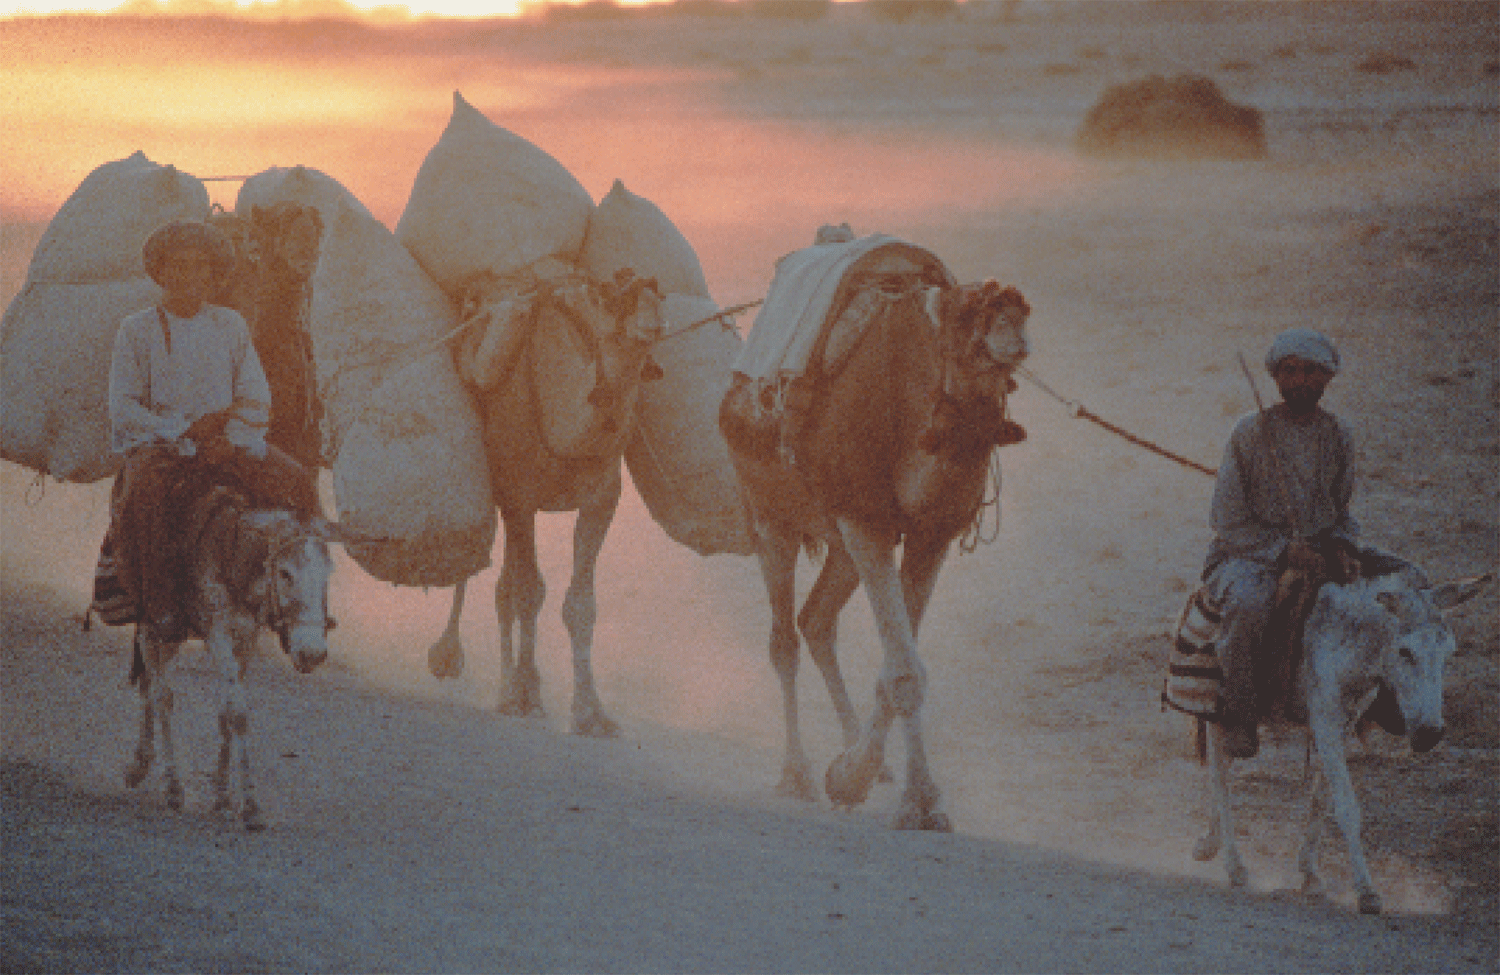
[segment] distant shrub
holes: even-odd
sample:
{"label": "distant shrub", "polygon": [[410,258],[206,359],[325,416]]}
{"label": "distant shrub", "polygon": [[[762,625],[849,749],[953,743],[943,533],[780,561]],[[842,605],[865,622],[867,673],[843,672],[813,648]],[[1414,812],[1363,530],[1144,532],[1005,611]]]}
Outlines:
{"label": "distant shrub", "polygon": [[1086,116],[1077,134],[1078,150],[1091,155],[1148,158],[1202,158],[1247,159],[1264,158],[1266,151],[1261,112],[1254,108],[1229,102],[1210,78],[1187,74],[1168,79],[1154,75],[1139,81],[1109,87]]}
{"label": "distant shrub", "polygon": [[861,9],[875,19],[889,22],[904,23],[914,19],[923,18],[936,19],[956,16],[959,12],[958,0],[865,0],[860,5]]}
{"label": "distant shrub", "polygon": [[1415,62],[1407,57],[1386,52],[1378,52],[1367,57],[1355,65],[1355,69],[1362,72],[1377,74],[1386,74],[1401,71],[1411,71],[1416,70],[1417,66]]}

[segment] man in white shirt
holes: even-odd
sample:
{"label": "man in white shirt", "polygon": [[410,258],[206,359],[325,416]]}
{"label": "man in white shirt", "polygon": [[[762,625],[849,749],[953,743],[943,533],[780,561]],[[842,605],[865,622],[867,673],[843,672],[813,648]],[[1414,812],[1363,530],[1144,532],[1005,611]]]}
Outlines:
{"label": "man in white shirt", "polygon": [[125,317],[116,333],[108,396],[112,448],[126,458],[115,487],[112,524],[104,545],[114,553],[138,612],[171,629],[183,625],[176,617],[177,543],[183,519],[177,504],[213,483],[228,483],[249,492],[253,503],[289,508],[304,518],[321,513],[313,481],[299,464],[264,441],[272,395],[244,319],[236,311],[207,303],[235,262],[232,245],[222,232],[200,221],[178,221],[161,228],[147,241],[142,254],[146,270],[165,292],[159,305]]}

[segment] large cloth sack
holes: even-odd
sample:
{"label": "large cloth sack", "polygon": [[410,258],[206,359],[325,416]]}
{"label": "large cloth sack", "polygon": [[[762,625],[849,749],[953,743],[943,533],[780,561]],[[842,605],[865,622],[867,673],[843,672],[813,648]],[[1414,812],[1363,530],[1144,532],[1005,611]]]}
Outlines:
{"label": "large cloth sack", "polygon": [[459,324],[454,307],[388,231],[365,213],[343,205],[326,225],[321,257],[313,283],[311,325],[340,522],[353,531],[382,541],[346,545],[357,562],[377,579],[408,586],[450,586],[489,565],[496,523],[479,417],[457,375],[444,336]]}
{"label": "large cloth sack", "polygon": [[731,459],[718,426],[718,409],[731,381],[731,366],[742,345],[737,332],[714,321],[686,331],[688,326],[720,311],[710,298],[691,295],[668,295],[663,307],[670,335],[653,348],[653,357],[664,371],[661,379],[641,385],[637,427],[625,453],[625,463],[636,488],[652,517],[673,540],[702,554],[753,554],[754,550]]}
{"label": "large cloth sack", "polygon": [[618,270],[629,268],[639,277],[656,279],[661,293],[709,297],[710,293],[699,259],[687,239],[654,203],[629,191],[620,180],[616,180],[612,188],[590,215],[580,262],[590,276],[599,281],[610,281]]}
{"label": "large cloth sack", "polygon": [[122,318],[159,302],[161,291],[145,274],[140,252],[146,239],[164,224],[178,219],[203,219],[209,214],[209,197],[201,181],[170,166],[159,165],[140,153],[99,166],[84,180],[54,216],[33,253],[25,283],[0,320],[0,457],[61,479],[88,483],[114,474],[120,460],[110,452],[107,406],[108,377],[115,333]]}
{"label": "large cloth sack", "polygon": [[1217,718],[1219,689],[1222,681],[1222,672],[1216,648],[1221,622],[1220,609],[1210,597],[1206,586],[1201,586],[1190,594],[1177,620],[1167,676],[1164,683],[1161,699],[1164,706],[1205,719]]}
{"label": "large cloth sack", "polygon": [[257,206],[268,208],[279,203],[288,202],[314,207],[324,219],[325,225],[341,204],[365,216],[372,216],[366,207],[345,187],[335,179],[317,170],[301,165],[290,167],[273,167],[251,177],[244,182],[236,198],[236,213],[249,216]]}
{"label": "large cloth sack", "polygon": [[395,230],[396,237],[446,293],[456,298],[475,275],[485,271],[506,276],[544,257],[556,255],[576,264],[594,202],[581,184],[555,159],[539,147],[491,122],[455,92],[453,109],[448,126],[419,169],[409,200]]}

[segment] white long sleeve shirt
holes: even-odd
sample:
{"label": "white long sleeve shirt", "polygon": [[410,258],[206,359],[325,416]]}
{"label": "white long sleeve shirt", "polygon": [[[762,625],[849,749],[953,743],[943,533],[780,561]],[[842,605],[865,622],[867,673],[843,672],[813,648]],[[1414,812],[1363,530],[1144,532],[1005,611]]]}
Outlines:
{"label": "white long sleeve shirt", "polygon": [[183,319],[155,307],[125,317],[116,333],[110,376],[108,398],[112,450],[122,454],[141,444],[178,439],[197,418],[238,404],[240,420],[230,421],[225,432],[229,441],[263,454],[271,397],[268,383],[244,319],[232,309],[205,304],[195,317]]}

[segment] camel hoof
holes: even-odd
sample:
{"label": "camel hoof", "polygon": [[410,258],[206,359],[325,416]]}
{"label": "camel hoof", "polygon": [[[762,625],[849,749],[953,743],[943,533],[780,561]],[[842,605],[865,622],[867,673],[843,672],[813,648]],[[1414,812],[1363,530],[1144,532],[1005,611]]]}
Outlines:
{"label": "camel hoof", "polygon": [[1196,841],[1192,853],[1193,860],[1200,862],[1209,862],[1217,857],[1220,849],[1220,843],[1216,837],[1202,837]]}
{"label": "camel hoof", "polygon": [[951,833],[953,829],[950,818],[944,813],[930,810],[908,809],[899,813],[893,823],[893,828],[899,830],[916,830]]}
{"label": "camel hoof", "polygon": [[621,729],[617,723],[601,712],[596,712],[583,717],[575,717],[571,731],[574,735],[599,739],[610,739],[620,737]]}
{"label": "camel hoof", "polygon": [[124,777],[124,781],[127,788],[135,788],[144,780],[149,770],[149,764],[145,764],[138,762],[129,766],[125,772]]}
{"label": "camel hoof", "polygon": [[428,664],[430,673],[437,679],[456,679],[462,675],[465,663],[462,647],[442,641],[429,649]]}
{"label": "camel hoof", "polygon": [[826,769],[824,787],[829,799],[836,807],[851,808],[864,802],[867,798],[872,784],[878,773],[879,762],[860,762],[850,757],[849,753],[844,753],[835,759]]}
{"label": "camel hoof", "polygon": [[818,797],[809,766],[805,763],[801,765],[790,764],[783,769],[782,777],[776,787],[776,794],[782,796],[810,802],[816,801]]}
{"label": "camel hoof", "polygon": [[1382,903],[1378,893],[1372,890],[1359,892],[1358,899],[1358,912],[1363,915],[1379,915],[1382,911]]}

